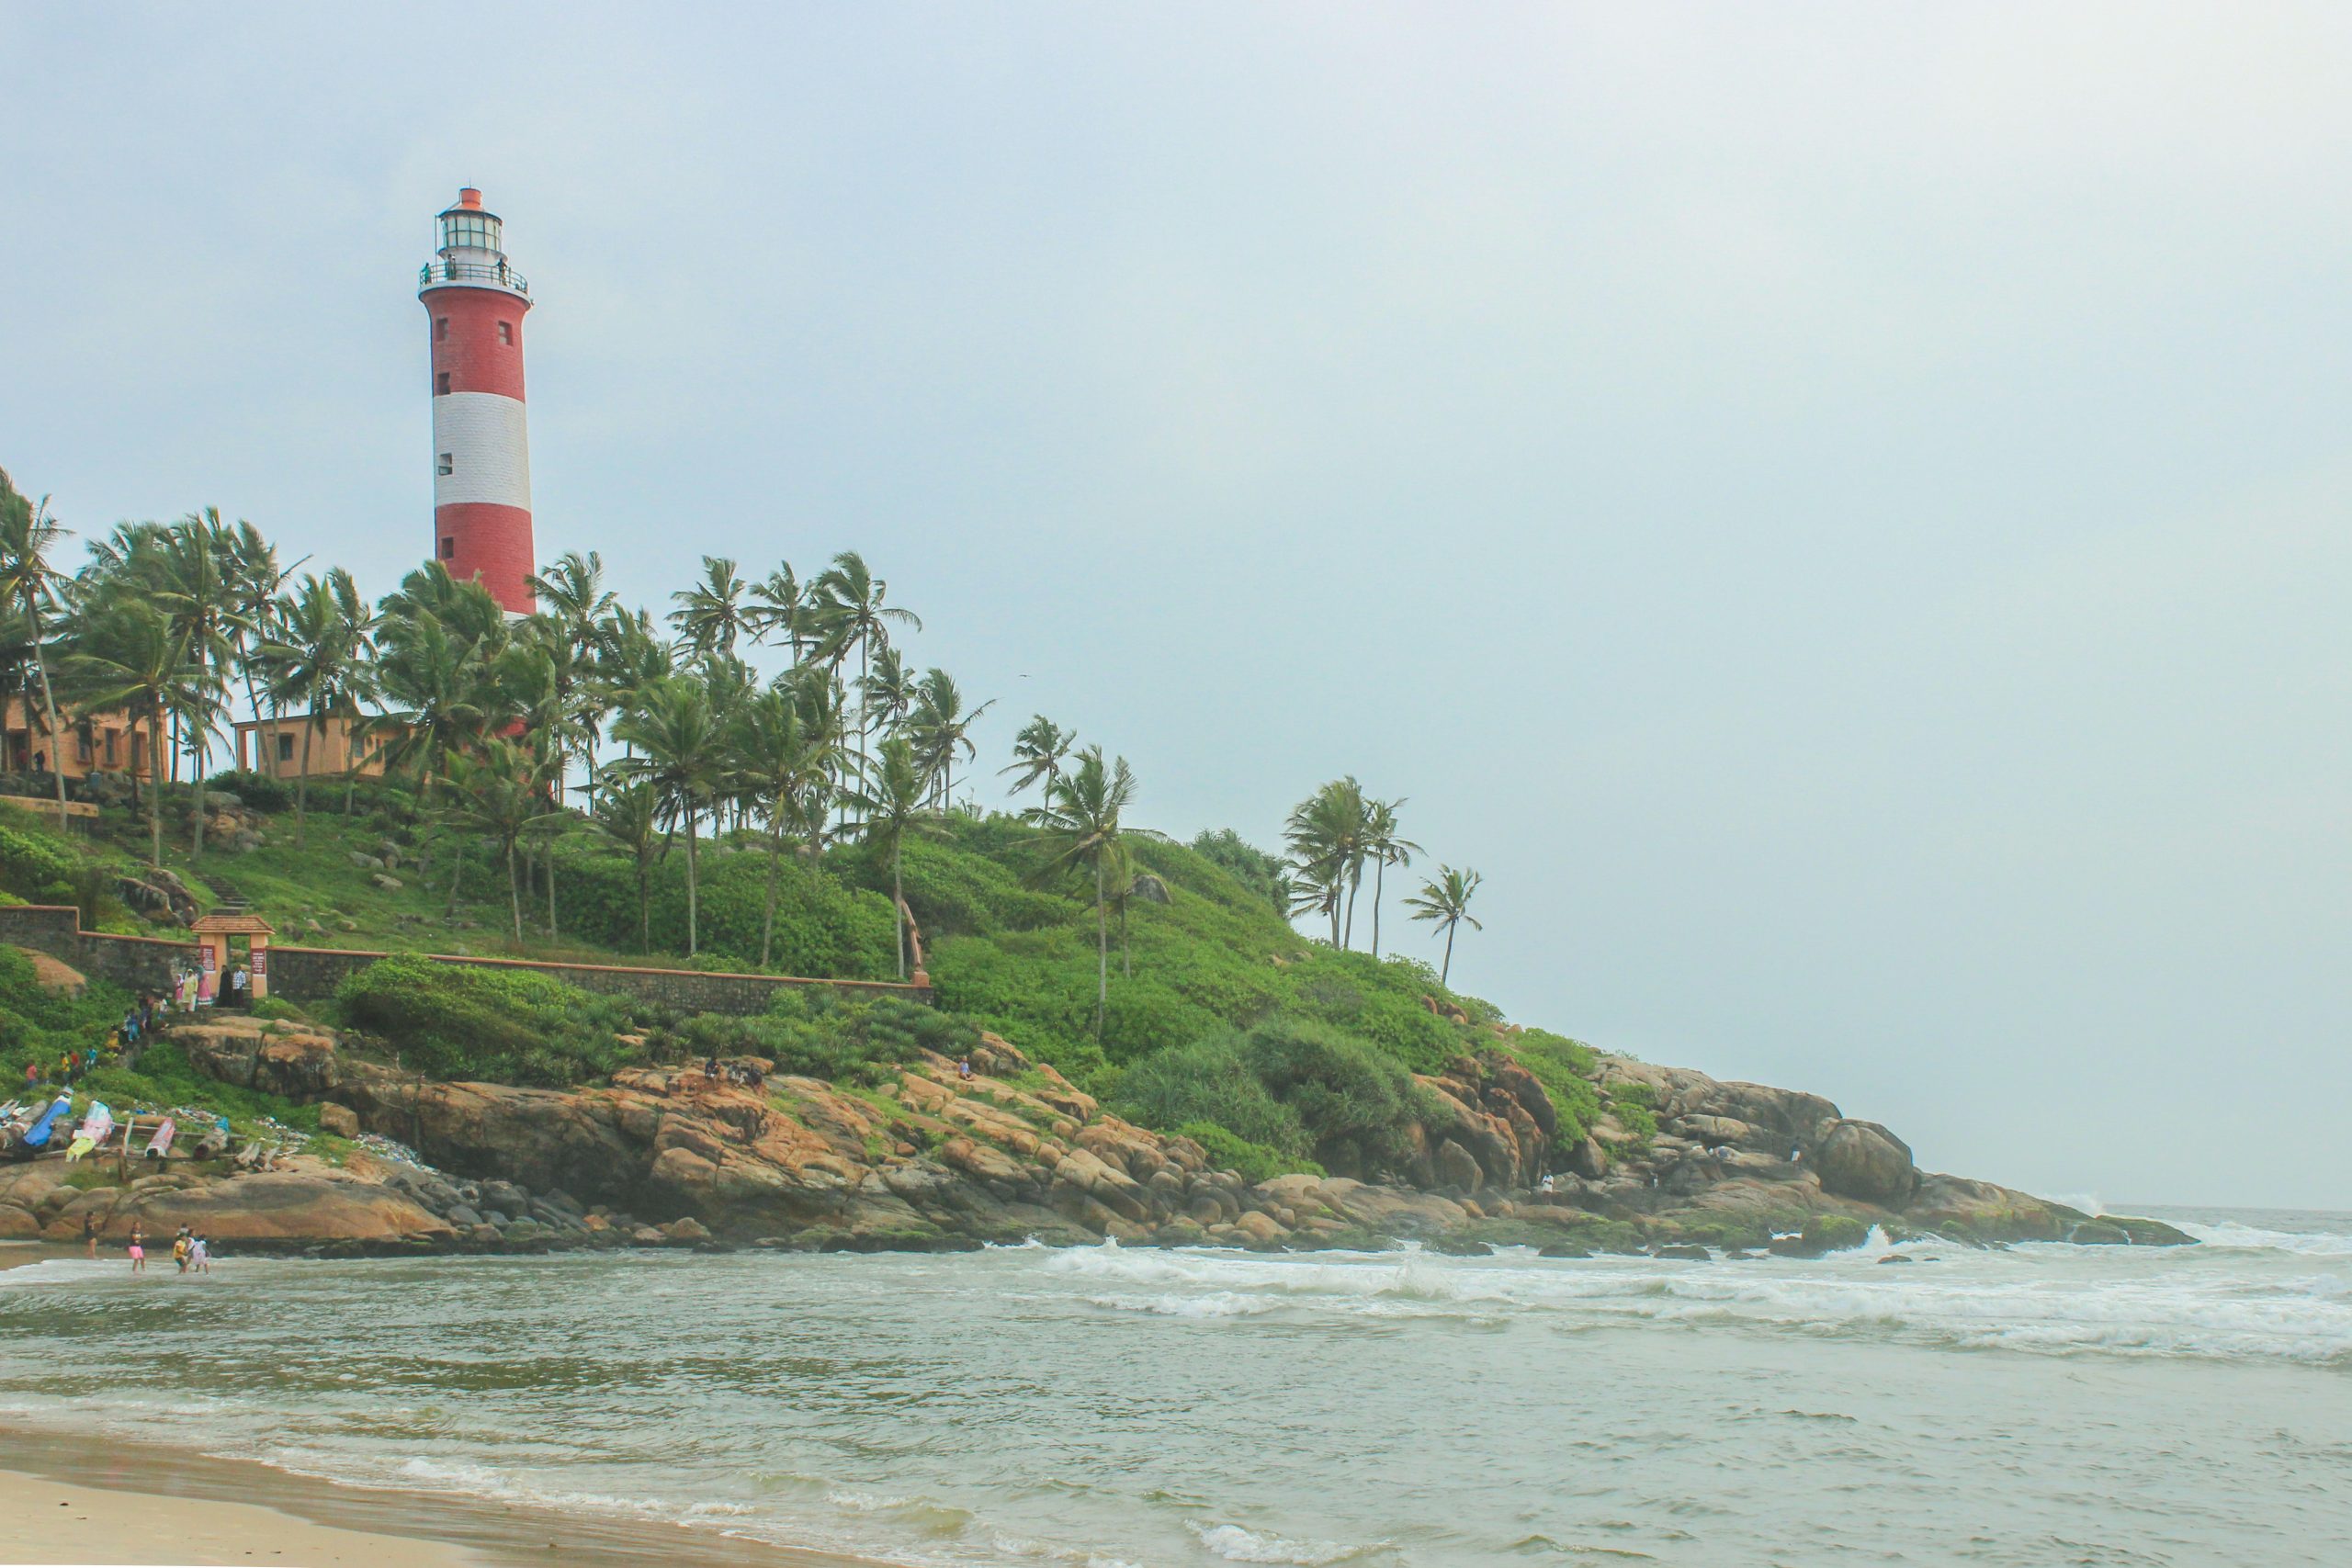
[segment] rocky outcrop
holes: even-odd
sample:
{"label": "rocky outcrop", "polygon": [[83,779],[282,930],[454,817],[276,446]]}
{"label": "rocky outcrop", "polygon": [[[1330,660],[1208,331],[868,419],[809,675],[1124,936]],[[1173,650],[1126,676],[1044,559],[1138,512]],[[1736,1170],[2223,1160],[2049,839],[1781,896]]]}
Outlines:
{"label": "rocky outcrop", "polygon": [[180,1225],[191,1225],[214,1241],[249,1250],[277,1250],[331,1243],[352,1250],[402,1250],[444,1246],[458,1239],[453,1226],[382,1181],[375,1168],[338,1169],[322,1161],[297,1157],[285,1169],[236,1175],[207,1174],[184,1168],[140,1176],[135,1165],[127,1182],[85,1188],[65,1181],[73,1168],[57,1159],[0,1168],[0,1236],[78,1242],[86,1217],[102,1242],[125,1244],[136,1228],[166,1245]]}
{"label": "rocky outcrop", "polygon": [[1873,1122],[1840,1119],[1829,1123],[1815,1150],[1814,1163],[1825,1189],[1838,1195],[1897,1210],[1910,1201],[1918,1182],[1910,1147],[1883,1126]]}
{"label": "rocky outcrop", "polygon": [[165,1233],[184,1221],[245,1246],[542,1249],[555,1247],[754,1245],[807,1248],[951,1247],[1014,1240],[1223,1245],[1261,1249],[1366,1245],[1406,1236],[1465,1248],[1520,1243],[1556,1255],[1667,1247],[1810,1253],[1920,1230],[1988,1244],[2020,1239],[2143,1244],[2188,1239],[2154,1222],[2091,1216],[1986,1183],[1917,1172],[1903,1140],[1818,1097],[1603,1056],[1595,1072],[1604,1100],[1641,1084],[1660,1130],[1641,1137],[1608,1115],[1582,1137],[1532,1075],[1498,1050],[1418,1078],[1422,1121],[1403,1170],[1245,1181],[1193,1142],[1129,1124],[1001,1037],[983,1036],[967,1078],[945,1058],[926,1055],[866,1088],[769,1074],[765,1062],[729,1063],[761,1077],[671,1067],[624,1070],[608,1084],[563,1090],[423,1079],[353,1053],[328,1031],[223,1015],[173,1030],[194,1066],[221,1081],[316,1103],[326,1132],[378,1134],[413,1147],[432,1169],[344,1152],[340,1168],[314,1159],[263,1175],[153,1174],[88,1192],[59,1187],[54,1161],[0,1175],[0,1235],[75,1239],[85,1213],[115,1235],[133,1219]]}

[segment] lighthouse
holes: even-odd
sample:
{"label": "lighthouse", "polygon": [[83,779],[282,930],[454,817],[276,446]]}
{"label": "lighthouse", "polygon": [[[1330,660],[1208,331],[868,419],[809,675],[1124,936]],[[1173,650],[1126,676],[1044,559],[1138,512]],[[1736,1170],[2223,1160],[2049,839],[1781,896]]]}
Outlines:
{"label": "lighthouse", "polygon": [[507,263],[501,220],[484,208],[481,190],[466,186],[454,205],[438,213],[439,249],[420,273],[419,298],[429,314],[435,509],[433,555],[459,581],[478,577],[510,615],[526,615],[535,607],[529,580],[535,570],[525,402],[523,322],[532,303],[526,280]]}

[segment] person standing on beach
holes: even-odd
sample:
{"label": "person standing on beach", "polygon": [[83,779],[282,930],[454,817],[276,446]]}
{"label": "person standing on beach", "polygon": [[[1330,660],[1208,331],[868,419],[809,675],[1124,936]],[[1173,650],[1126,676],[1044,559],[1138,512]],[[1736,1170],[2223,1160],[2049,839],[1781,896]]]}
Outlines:
{"label": "person standing on beach", "polygon": [[195,1271],[200,1274],[209,1274],[209,1247],[205,1238],[198,1235],[191,1237],[191,1260]]}
{"label": "person standing on beach", "polygon": [[95,1217],[86,1212],[82,1218],[82,1232],[88,1257],[94,1260],[97,1258],[97,1237]]}
{"label": "person standing on beach", "polygon": [[143,1230],[135,1223],[128,1250],[131,1264],[131,1270],[135,1273],[145,1271],[145,1255],[143,1242]]}
{"label": "person standing on beach", "polygon": [[173,1246],[172,1254],[180,1273],[185,1274],[188,1271],[191,1262],[193,1247],[190,1230],[184,1225],[179,1230]]}

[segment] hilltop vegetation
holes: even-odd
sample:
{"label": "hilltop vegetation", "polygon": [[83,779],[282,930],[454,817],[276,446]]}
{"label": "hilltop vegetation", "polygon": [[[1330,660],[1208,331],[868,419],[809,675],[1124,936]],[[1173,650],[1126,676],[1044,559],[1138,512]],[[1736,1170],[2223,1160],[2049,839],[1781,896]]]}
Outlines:
{"label": "hilltop vegetation", "polygon": [[[128,717],[170,765],[163,784],[106,774],[75,788],[104,806],[87,840],[59,838],[53,819],[17,813],[0,828],[0,890],[17,898],[77,902],[92,924],[122,931],[236,897],[273,921],[284,941],[328,946],[665,964],[865,980],[927,970],[939,1011],[786,1000],[761,1020],[686,1019],[520,976],[385,964],[322,1010],[379,1036],[428,1073],[564,1084],[684,1054],[740,1049],[850,1079],[891,1051],[967,1043],[990,1030],[1152,1128],[1190,1133],[1247,1168],[1385,1173],[1404,1161],[1436,1109],[1413,1075],[1482,1074],[1515,1060],[1550,1091],[1564,1152],[1602,1114],[1589,1049],[1542,1032],[1504,1030],[1494,1010],[1447,985],[1477,874],[1443,866],[1405,907],[1444,938],[1441,967],[1378,952],[1386,878],[1422,852],[1400,832],[1400,807],[1340,778],[1293,810],[1279,855],[1222,830],[1183,845],[1134,825],[1139,784],[1126,763],[1039,716],[1021,729],[1008,767],[1018,813],[978,804],[977,705],[944,669],[913,670],[898,640],[921,624],[853,552],[805,581],[786,566],[753,582],[714,558],[665,619],[617,604],[594,556],[567,556],[536,581],[539,612],[511,620],[485,590],[428,563],[374,604],[343,571],[289,579],[260,531],[206,511],[170,524],[118,525],[73,573],[56,564],[63,531],[0,481],[0,687],[64,718]],[[386,779],[289,781],[210,770],[225,721],[237,709],[288,721],[307,750],[333,722],[385,746]],[[8,786],[39,796],[59,786],[46,774]],[[763,647],[786,662],[770,673],[751,662]]]}

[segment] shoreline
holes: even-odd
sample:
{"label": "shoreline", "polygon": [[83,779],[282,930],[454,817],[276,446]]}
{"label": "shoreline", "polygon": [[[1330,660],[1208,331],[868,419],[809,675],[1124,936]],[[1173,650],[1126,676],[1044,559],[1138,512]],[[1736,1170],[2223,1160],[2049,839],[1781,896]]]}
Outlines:
{"label": "shoreline", "polygon": [[686,1524],[573,1514],[433,1492],[339,1482],[172,1445],[68,1428],[8,1424],[7,1460],[0,1473],[0,1507],[15,1524],[4,1552],[7,1561],[62,1563],[353,1563],[373,1568],[469,1568],[527,1563],[582,1564],[590,1568],[639,1568],[672,1562],[695,1568],[892,1568],[887,1561],[779,1545]]}

